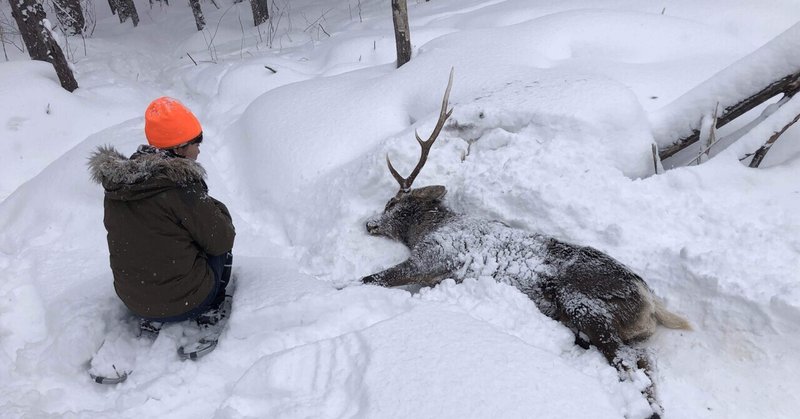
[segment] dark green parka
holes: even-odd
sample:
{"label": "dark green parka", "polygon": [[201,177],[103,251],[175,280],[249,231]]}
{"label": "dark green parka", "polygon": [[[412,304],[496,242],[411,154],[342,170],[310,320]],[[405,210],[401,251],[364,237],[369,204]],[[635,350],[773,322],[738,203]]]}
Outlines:
{"label": "dark green parka", "polygon": [[204,169],[193,160],[174,156],[144,144],[131,158],[127,158],[112,147],[100,147],[90,158],[89,165],[92,178],[105,188],[104,219],[116,293],[129,309],[139,316],[154,319],[181,315],[197,307],[208,298],[214,289],[214,276],[206,261],[206,255],[220,255],[232,250],[235,232],[229,212],[225,205],[208,195]]}

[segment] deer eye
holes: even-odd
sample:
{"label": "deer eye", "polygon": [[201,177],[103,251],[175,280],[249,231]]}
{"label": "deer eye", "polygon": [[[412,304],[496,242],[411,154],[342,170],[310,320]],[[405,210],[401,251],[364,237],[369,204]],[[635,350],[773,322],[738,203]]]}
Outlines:
{"label": "deer eye", "polygon": [[397,198],[392,197],[386,204],[385,211],[391,210],[390,209],[398,202]]}

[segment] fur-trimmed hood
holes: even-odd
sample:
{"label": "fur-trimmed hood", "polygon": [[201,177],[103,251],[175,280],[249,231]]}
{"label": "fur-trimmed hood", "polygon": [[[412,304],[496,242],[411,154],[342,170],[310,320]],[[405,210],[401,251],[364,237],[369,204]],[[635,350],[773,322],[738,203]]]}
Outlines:
{"label": "fur-trimmed hood", "polygon": [[198,163],[189,159],[177,157],[166,152],[147,145],[142,145],[129,159],[111,146],[100,146],[89,158],[88,166],[93,181],[102,185],[106,191],[107,196],[112,199],[133,200],[151,196],[163,190],[188,185],[194,183],[202,183],[204,187],[205,171]]}

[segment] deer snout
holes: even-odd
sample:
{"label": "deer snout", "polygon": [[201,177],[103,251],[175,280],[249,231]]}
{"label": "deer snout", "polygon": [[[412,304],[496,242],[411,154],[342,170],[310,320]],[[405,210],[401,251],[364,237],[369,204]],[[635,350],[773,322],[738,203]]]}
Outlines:
{"label": "deer snout", "polygon": [[365,225],[367,230],[368,234],[378,236],[387,236],[387,230],[386,219],[383,214],[377,214],[368,218]]}
{"label": "deer snout", "polygon": [[369,234],[374,235],[379,234],[379,229],[380,225],[377,220],[371,219],[366,222],[366,229],[368,233]]}

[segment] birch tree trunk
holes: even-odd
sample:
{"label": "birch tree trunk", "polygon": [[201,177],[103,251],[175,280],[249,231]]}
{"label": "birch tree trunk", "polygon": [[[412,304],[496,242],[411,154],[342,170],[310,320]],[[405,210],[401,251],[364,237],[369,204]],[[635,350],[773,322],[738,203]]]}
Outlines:
{"label": "birch tree trunk", "polygon": [[[124,23],[129,18],[133,19],[132,20],[134,27],[138,26],[139,20],[138,13],[133,0],[113,0],[117,9],[117,14],[121,23]],[[109,0],[110,3],[112,0]]]}
{"label": "birch tree trunk", "polygon": [[202,10],[200,5],[199,0],[189,0],[190,5],[195,18],[196,26],[198,31],[202,31],[206,24]]}
{"label": "birch tree trunk", "polygon": [[391,2],[394,26],[397,55],[397,69],[409,61],[411,56],[411,48],[408,18],[407,7],[407,0],[392,0]]}
{"label": "birch tree trunk", "polygon": [[81,5],[79,0],[53,0],[53,5],[56,12],[56,16],[66,35],[82,34],[85,22]]}
{"label": "birch tree trunk", "polygon": [[250,0],[254,21],[254,25],[257,26],[267,21],[269,17],[268,6],[268,0]]}
{"label": "birch tree trunk", "polygon": [[77,89],[78,85],[62,51],[49,30],[45,25],[46,15],[42,4],[36,0],[9,0],[14,18],[17,24],[31,59],[48,62],[53,65],[62,87],[71,92]]}

